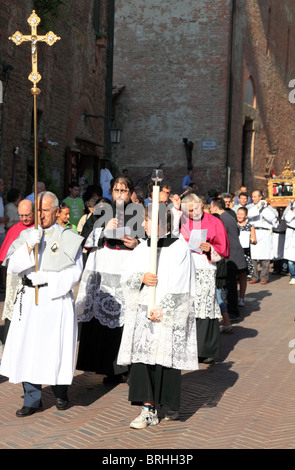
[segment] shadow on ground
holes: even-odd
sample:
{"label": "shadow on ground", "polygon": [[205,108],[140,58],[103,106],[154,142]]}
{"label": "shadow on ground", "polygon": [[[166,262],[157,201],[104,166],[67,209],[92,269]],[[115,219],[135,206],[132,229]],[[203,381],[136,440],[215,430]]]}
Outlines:
{"label": "shadow on ground", "polygon": [[81,406],[86,407],[90,405],[98,400],[103,396],[108,393],[118,385],[116,384],[111,384],[105,385],[102,381],[104,376],[97,374],[93,372],[85,372],[78,375],[74,376],[72,384],[69,390],[69,396],[70,406]]}
{"label": "shadow on ground", "polygon": [[238,379],[238,374],[231,370],[233,362],[224,363],[215,363],[210,365],[206,369],[187,373],[182,376],[181,406],[180,413],[180,421],[185,421],[195,414],[200,408],[215,407],[218,403],[227,389],[233,386]]}
{"label": "shadow on ground", "polygon": [[[68,389],[69,404],[68,409],[78,406],[86,407],[97,401],[103,396],[111,391],[117,385],[106,385],[101,382],[103,377],[94,373],[86,373],[86,372],[74,377],[72,384]],[[55,407],[55,398],[51,386],[45,385],[42,388],[42,406],[43,410]],[[8,378],[0,375],[0,384],[8,381]],[[22,388],[18,399],[23,400]],[[19,387],[19,384],[11,384],[11,386]]]}
{"label": "shadow on ground", "polygon": [[240,324],[233,324],[233,334],[221,334],[221,355],[219,359],[223,363],[229,355],[234,349],[239,341],[248,338],[254,338],[258,335],[258,331],[254,329],[249,328],[245,328]]}
{"label": "shadow on ground", "polygon": [[239,341],[248,338],[255,338],[258,334],[258,330],[243,327],[242,323],[244,317],[256,311],[260,311],[260,304],[264,297],[270,295],[270,293],[264,291],[250,294],[254,301],[254,306],[251,300],[251,310],[245,308],[245,314],[240,317],[238,324],[234,323],[234,334],[221,334],[221,354],[217,361],[207,366],[201,365],[200,370],[182,374],[182,388],[180,418],[181,421],[185,421],[197,412],[200,408],[217,406],[221,398],[228,388],[233,387],[238,379],[238,374],[232,370],[234,362],[226,362],[227,357],[234,349]]}
{"label": "shadow on ground", "polygon": [[239,308],[240,316],[240,321],[242,321],[244,317],[249,316],[252,314],[261,310],[261,304],[266,297],[268,297],[272,296],[272,292],[268,290],[269,289],[264,287],[264,289],[256,292],[251,291],[251,292],[246,293],[245,300],[245,307],[241,307]]}

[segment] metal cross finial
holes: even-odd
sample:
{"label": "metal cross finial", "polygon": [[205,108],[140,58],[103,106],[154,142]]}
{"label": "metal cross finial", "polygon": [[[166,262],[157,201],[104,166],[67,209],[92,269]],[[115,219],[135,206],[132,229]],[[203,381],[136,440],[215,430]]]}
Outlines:
{"label": "metal cross finial", "polygon": [[[41,76],[38,71],[37,60],[37,42],[40,41],[45,42],[51,46],[60,38],[50,31],[44,36],[37,35],[37,27],[41,21],[33,9],[31,16],[27,20],[31,27],[31,35],[24,35],[18,31],[14,33],[14,35],[8,38],[13,41],[16,45],[20,45],[24,41],[31,41],[32,71],[28,77],[34,86],[30,90],[33,96],[34,102],[34,188],[35,210],[34,208],[35,216],[35,229],[38,229],[38,189],[37,185],[38,179],[38,144],[37,139],[38,135],[37,128],[37,95],[40,94],[40,90],[36,85],[41,80]],[[38,272],[38,245],[36,245],[34,249],[35,253],[35,271]],[[35,302],[38,306],[38,286],[35,286]]]}
{"label": "metal cross finial", "polygon": [[31,35],[24,35],[20,32],[16,31],[9,39],[13,41],[16,45],[20,45],[23,41],[31,41],[32,70],[28,78],[34,85],[30,92],[35,95],[40,93],[40,91],[36,85],[42,78],[38,71],[37,56],[37,41],[46,42],[51,47],[57,40],[61,39],[50,30],[46,35],[37,35],[37,27],[41,21],[35,12],[35,9],[27,20],[31,27]]}

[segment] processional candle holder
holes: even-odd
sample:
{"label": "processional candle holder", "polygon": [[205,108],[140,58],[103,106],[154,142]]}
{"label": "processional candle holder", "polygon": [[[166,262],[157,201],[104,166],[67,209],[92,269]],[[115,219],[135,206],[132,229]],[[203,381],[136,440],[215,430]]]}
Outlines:
{"label": "processional candle holder", "polygon": [[[157,257],[158,235],[159,213],[159,203],[160,183],[164,178],[163,171],[158,169],[154,169],[152,173],[151,178],[154,182],[152,194],[152,215],[151,234],[150,257],[150,272],[153,274],[157,274]],[[149,286],[149,293],[148,316],[155,306],[155,296],[156,286]]]}

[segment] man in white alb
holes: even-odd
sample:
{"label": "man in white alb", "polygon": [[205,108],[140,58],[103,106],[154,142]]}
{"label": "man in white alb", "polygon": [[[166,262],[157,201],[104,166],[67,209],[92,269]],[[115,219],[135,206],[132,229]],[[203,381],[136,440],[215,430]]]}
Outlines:
{"label": "man in white alb", "polygon": [[[81,243],[83,239],[71,229],[67,229],[55,223],[58,201],[53,193],[45,192],[38,195],[38,230],[33,227],[23,231],[11,246],[6,257],[9,272],[19,275],[22,279],[22,286],[17,295],[14,311],[5,346],[0,372],[3,376],[7,376],[12,383],[23,383],[24,393],[24,406],[15,413],[19,417],[29,416],[42,408],[41,393],[42,384],[52,385],[58,409],[65,409],[68,405],[67,388],[72,382],[74,372],[77,338],[77,322],[72,289],[79,280],[83,269]],[[34,249],[38,244],[38,269],[35,273],[35,260]],[[37,301],[35,295],[35,286],[37,286]]]}
{"label": "man in white alb", "polygon": [[257,241],[256,245],[251,244],[251,256],[254,270],[253,275],[253,279],[249,282],[253,284],[259,282],[258,262],[261,261],[261,267],[260,280],[261,284],[267,284],[269,277],[269,271],[270,261],[273,257],[273,250],[272,229],[278,225],[278,214],[277,210],[267,204],[267,203],[263,198],[261,191],[257,190],[252,192],[252,204],[248,205],[248,222],[255,227]]}

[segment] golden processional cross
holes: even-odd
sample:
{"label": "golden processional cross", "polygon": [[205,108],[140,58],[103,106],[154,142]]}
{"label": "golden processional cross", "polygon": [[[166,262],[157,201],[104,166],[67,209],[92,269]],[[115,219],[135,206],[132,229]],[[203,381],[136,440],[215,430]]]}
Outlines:
{"label": "golden processional cross", "polygon": [[[50,47],[61,38],[57,36],[51,31],[44,35],[37,35],[37,27],[41,21],[34,9],[27,21],[31,27],[31,35],[24,35],[18,31],[13,34],[14,35],[8,38],[13,41],[16,45],[20,45],[22,42],[27,41],[31,42],[31,52],[32,70],[28,78],[33,83],[33,87],[30,89],[34,99],[34,186],[35,208],[35,228],[38,229],[38,207],[37,198],[38,192],[37,188],[38,178],[38,167],[37,126],[37,95],[41,92],[39,88],[37,88],[37,84],[42,78],[38,71],[37,52],[37,42],[46,42]],[[35,271],[38,272],[38,245],[35,246]],[[35,291],[35,302],[38,306],[38,289],[36,286]]]}

